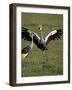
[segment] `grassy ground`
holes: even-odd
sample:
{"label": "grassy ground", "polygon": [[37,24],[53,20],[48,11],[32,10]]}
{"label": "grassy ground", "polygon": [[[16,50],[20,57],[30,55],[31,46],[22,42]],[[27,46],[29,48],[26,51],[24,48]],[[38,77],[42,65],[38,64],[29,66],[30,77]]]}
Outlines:
{"label": "grassy ground", "polygon": [[[27,57],[23,60],[22,59],[22,64],[21,73],[22,77],[27,76],[43,76],[48,75],[46,76],[51,75],[58,75],[63,74],[63,40],[61,37],[61,39],[53,41],[50,42],[47,46],[48,50],[43,52],[34,44],[34,46],[32,50]],[[35,32],[40,36],[40,31],[38,29],[38,25],[41,24],[43,25],[43,36],[45,37],[50,31],[64,27],[62,26],[63,24],[63,16],[61,15],[41,14],[22,13],[22,26],[26,27]],[[23,48],[30,44],[32,42],[27,41],[23,41],[22,39],[22,48]]]}

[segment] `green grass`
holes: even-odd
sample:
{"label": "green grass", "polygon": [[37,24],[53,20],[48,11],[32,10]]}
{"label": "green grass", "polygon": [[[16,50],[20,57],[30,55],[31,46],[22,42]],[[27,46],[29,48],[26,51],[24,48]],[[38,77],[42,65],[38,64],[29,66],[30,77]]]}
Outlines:
{"label": "green grass", "polygon": [[[32,51],[31,51],[27,57],[23,60],[22,59],[21,67],[22,65],[21,69],[21,73],[22,77],[29,76],[44,76],[48,75],[46,76],[51,75],[59,75],[63,74],[63,40],[61,37],[61,39],[53,41],[50,42],[47,46],[48,50],[43,52],[34,44]],[[63,27],[63,17],[62,15],[58,15],[44,14],[40,14],[26,13],[22,13],[22,26],[26,27],[35,32],[40,36],[40,31],[38,29],[38,25],[41,24],[43,25],[43,35],[44,37],[50,32],[55,29],[58,29]],[[23,41],[22,39],[22,48],[23,48],[30,44],[32,42],[27,41]]]}

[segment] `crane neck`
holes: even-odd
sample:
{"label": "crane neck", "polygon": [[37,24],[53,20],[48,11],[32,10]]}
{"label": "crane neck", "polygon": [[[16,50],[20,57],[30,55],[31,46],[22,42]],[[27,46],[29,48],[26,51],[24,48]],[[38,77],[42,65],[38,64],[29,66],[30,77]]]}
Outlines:
{"label": "crane neck", "polygon": [[33,35],[32,37],[32,44],[33,42]]}

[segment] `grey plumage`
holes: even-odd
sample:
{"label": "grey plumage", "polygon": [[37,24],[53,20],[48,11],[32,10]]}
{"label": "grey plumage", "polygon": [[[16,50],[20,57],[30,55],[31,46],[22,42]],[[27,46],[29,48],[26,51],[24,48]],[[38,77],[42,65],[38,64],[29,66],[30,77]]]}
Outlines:
{"label": "grey plumage", "polygon": [[23,54],[28,53],[31,51],[31,48],[32,50],[31,46],[28,46],[22,49],[22,53],[25,53]]}

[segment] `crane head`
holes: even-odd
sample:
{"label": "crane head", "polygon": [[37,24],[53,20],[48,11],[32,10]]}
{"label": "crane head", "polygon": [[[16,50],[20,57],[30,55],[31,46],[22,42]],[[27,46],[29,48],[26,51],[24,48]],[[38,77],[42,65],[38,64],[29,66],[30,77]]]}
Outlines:
{"label": "crane head", "polygon": [[42,30],[42,25],[40,25],[42,24],[38,25],[38,29],[41,30]]}

